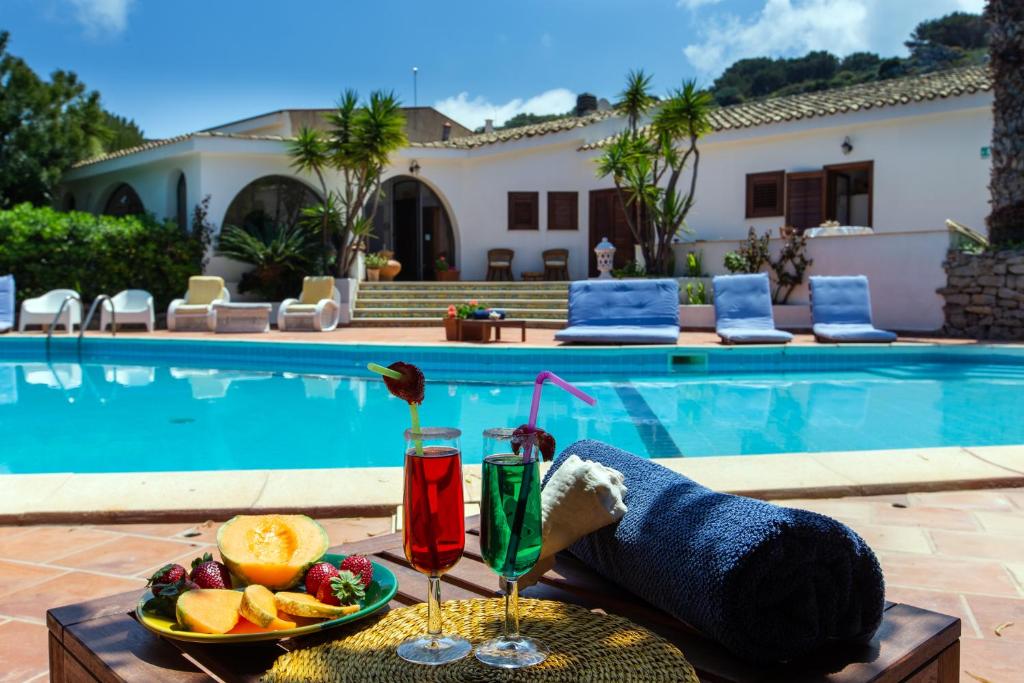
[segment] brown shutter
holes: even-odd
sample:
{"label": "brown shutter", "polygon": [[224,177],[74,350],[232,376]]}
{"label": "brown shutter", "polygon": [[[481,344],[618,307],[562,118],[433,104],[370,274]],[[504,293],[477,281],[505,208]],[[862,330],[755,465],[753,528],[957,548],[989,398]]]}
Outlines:
{"label": "brown shutter", "polygon": [[784,215],[783,203],[785,171],[775,171],[762,173],[746,174],[746,218],[770,217]]}
{"label": "brown shutter", "polygon": [[539,230],[539,192],[508,192],[508,230]]}
{"label": "brown shutter", "polygon": [[548,222],[547,230],[578,230],[578,192],[547,192]]}
{"label": "brown shutter", "polygon": [[818,226],[824,221],[824,173],[820,171],[801,173],[789,173],[786,178],[786,224],[800,230]]}

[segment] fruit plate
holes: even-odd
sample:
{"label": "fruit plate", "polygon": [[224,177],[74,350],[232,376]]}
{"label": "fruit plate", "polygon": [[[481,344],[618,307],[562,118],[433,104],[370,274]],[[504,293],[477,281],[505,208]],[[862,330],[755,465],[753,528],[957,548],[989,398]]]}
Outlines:
{"label": "fruit plate", "polygon": [[[239,627],[225,634],[204,634],[182,630],[176,621],[145,607],[152,596],[147,590],[136,606],[136,617],[145,628],[159,635],[176,640],[203,643],[242,643],[260,641],[278,640],[305,635],[340,626],[368,616],[386,606],[397,591],[398,583],[395,575],[387,568],[373,561],[373,580],[366,590],[366,596],[360,603],[362,608],[354,613],[333,619],[326,620],[287,616],[289,620],[294,620],[301,624],[293,629],[271,631],[262,629],[241,619]],[[321,559],[338,566],[347,555],[327,554]]]}

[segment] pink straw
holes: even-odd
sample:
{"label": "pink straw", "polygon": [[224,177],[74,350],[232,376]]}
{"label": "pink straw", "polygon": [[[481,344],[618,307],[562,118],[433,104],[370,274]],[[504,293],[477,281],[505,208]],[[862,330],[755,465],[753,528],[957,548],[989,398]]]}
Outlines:
{"label": "pink straw", "polygon": [[[595,405],[596,399],[578,388],[562,379],[552,372],[546,370],[539,373],[536,377],[528,425],[531,431],[535,429],[538,416],[543,384],[548,381],[558,386],[589,405]],[[528,463],[532,461],[532,444],[526,444],[523,461]]]}

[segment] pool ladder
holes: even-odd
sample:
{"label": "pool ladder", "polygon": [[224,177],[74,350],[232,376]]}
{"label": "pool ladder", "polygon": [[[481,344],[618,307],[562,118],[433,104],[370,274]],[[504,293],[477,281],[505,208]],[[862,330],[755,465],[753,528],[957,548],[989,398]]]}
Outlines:
{"label": "pool ladder", "polygon": [[[85,333],[100,303],[106,301],[110,308],[111,314],[111,335],[116,337],[116,309],[112,298],[105,294],[100,294],[93,301],[85,318],[81,323],[77,341],[77,349],[79,357],[81,356],[81,344]],[[49,357],[51,340],[54,331],[67,304],[73,300],[82,303],[81,298],[75,295],[68,295],[63,300],[47,332],[46,343],[47,358]],[[70,321],[67,327],[70,331]]]}

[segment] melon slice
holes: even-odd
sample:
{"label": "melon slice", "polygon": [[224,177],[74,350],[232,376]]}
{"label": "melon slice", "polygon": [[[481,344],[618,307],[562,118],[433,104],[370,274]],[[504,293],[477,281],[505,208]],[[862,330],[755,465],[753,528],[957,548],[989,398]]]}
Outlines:
{"label": "melon slice", "polygon": [[281,625],[277,628],[266,627],[268,628],[261,627],[249,621],[243,617],[239,619],[238,624],[228,633],[241,635],[245,634],[270,633],[274,631],[285,630],[298,627],[295,622],[278,619],[273,623]]}
{"label": "melon slice", "polygon": [[192,632],[211,634],[223,634],[233,629],[239,621],[239,610],[243,596],[241,592],[225,589],[195,589],[186,592],[178,598],[176,606],[176,618],[181,627]]}
{"label": "melon slice", "polygon": [[232,518],[219,529],[217,537],[218,548],[223,561],[230,571],[246,585],[259,584],[273,590],[289,589],[299,583],[308,567],[320,560],[328,548],[328,538],[324,529],[315,521],[304,515],[272,515],[242,515]]}
{"label": "melon slice", "polygon": [[245,588],[239,611],[243,618],[264,629],[271,630],[279,630],[295,628],[295,622],[278,619],[278,612],[274,594],[263,585],[251,585]]}
{"label": "melon slice", "polygon": [[278,611],[301,617],[326,618],[335,618],[356,612],[361,609],[359,605],[334,606],[326,604],[306,593],[280,592],[275,595]]}

